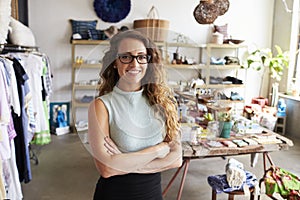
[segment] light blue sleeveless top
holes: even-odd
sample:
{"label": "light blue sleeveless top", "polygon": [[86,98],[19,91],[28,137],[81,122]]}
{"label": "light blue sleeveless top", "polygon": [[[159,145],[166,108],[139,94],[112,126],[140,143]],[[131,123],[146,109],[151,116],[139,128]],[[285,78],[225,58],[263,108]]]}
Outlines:
{"label": "light blue sleeveless top", "polygon": [[133,92],[127,92],[123,91],[116,86],[115,85],[112,92],[109,93],[100,97],[107,109],[109,114],[110,136],[115,143],[122,152],[131,152],[140,150],[157,144],[163,141],[166,134],[165,122],[162,117],[155,113],[154,112],[154,108],[150,106],[146,98],[142,95],[143,89],[139,91]]}

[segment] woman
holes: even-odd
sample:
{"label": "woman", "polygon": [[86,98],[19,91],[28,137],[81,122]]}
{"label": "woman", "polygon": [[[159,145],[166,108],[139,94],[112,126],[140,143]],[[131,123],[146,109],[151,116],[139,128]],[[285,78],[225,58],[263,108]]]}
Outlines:
{"label": "woman", "polygon": [[127,200],[162,200],[161,183],[161,171],[181,166],[182,162],[182,154],[177,113],[176,102],[165,82],[165,75],[160,54],[154,43],[137,31],[129,30],[115,35],[110,41],[110,49],[105,54],[103,60],[103,67],[100,73],[101,79],[99,95],[90,105],[89,109],[88,136],[96,166],[100,174],[100,178],[97,184],[94,196],[95,200],[101,199],[106,200],[114,199]]}

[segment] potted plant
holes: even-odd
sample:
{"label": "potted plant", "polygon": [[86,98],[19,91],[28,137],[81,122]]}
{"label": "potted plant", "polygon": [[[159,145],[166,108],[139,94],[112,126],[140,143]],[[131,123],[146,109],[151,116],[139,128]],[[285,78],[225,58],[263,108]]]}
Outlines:
{"label": "potted plant", "polygon": [[277,53],[276,55],[272,53],[272,51],[268,48],[261,49],[257,49],[251,53],[249,55],[246,60],[246,65],[241,67],[244,68],[251,68],[257,71],[259,71],[263,70],[263,72],[261,78],[261,83],[259,91],[259,96],[261,96],[261,92],[263,84],[263,75],[267,72],[269,72],[270,76],[275,82],[272,86],[278,88],[278,83],[281,79],[285,68],[288,68],[289,62],[289,52],[287,51],[282,51],[282,50],[279,45],[275,45],[275,50],[276,48]]}
{"label": "potted plant", "polygon": [[219,122],[220,137],[225,138],[229,138],[230,136],[231,129],[233,124],[233,120],[231,111],[231,107],[229,107],[224,110],[218,112],[217,115],[217,119]]}

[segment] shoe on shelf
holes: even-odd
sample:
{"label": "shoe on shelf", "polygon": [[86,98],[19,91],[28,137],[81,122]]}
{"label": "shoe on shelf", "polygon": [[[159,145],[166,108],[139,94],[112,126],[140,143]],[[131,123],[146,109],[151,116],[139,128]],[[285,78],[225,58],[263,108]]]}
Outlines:
{"label": "shoe on shelf", "polygon": [[231,92],[231,96],[230,99],[234,101],[239,100],[239,101],[243,100],[243,96],[242,98],[237,92]]}
{"label": "shoe on shelf", "polygon": [[225,95],[227,94],[224,94],[222,91],[220,94],[219,92],[219,96],[221,100],[226,100],[231,99]]}
{"label": "shoe on shelf", "polygon": [[82,121],[78,121],[75,125],[77,131],[84,131],[88,130],[88,122],[83,120]]}
{"label": "shoe on shelf", "polygon": [[80,101],[80,102],[85,103],[89,103],[95,98],[92,96],[88,96],[86,95],[82,97]]}

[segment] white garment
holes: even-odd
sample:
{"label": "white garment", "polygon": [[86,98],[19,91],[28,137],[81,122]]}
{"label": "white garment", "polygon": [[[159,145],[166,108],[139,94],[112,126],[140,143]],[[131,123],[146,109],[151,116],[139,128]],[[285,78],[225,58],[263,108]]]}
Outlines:
{"label": "white garment", "polygon": [[246,180],[246,174],[244,170],[244,167],[242,163],[232,158],[230,158],[226,166],[226,178],[229,186],[235,188],[233,187],[240,188]]}
{"label": "white garment", "polygon": [[24,68],[29,78],[29,82],[30,92],[32,95],[33,110],[35,118],[36,123],[35,132],[40,132],[49,130],[48,120],[46,116],[45,111],[43,104],[42,93],[42,82],[43,68],[44,64],[42,58],[42,57],[32,54],[12,54],[16,57],[21,58],[20,62],[21,64]]}
{"label": "white garment", "polygon": [[2,160],[0,156],[0,199],[6,199],[6,195],[5,188],[4,179],[2,175]]}
{"label": "white garment", "polygon": [[19,176],[17,167],[16,163],[15,150],[14,140],[12,140],[10,141],[11,151],[11,157],[7,162],[10,175],[10,184],[8,188],[7,189],[7,198],[13,200],[20,200],[24,197],[23,196],[21,188],[21,184],[19,180]]}
{"label": "white garment", "polygon": [[7,128],[10,121],[10,117],[11,115],[9,105],[7,99],[8,99],[7,94],[7,85],[4,69],[3,67],[0,67],[0,91],[2,92],[0,100],[0,147],[0,154],[2,159],[9,159],[11,154],[9,142],[9,138]]}
{"label": "white garment", "polygon": [[[9,60],[10,59],[5,59],[5,66],[9,74],[10,80],[10,85],[8,85],[9,95],[9,102],[12,107],[13,107],[14,111],[14,113],[20,116],[21,112],[19,97],[17,85],[17,82],[14,69],[13,66],[13,61]],[[0,64],[1,66],[1,62]]]}

